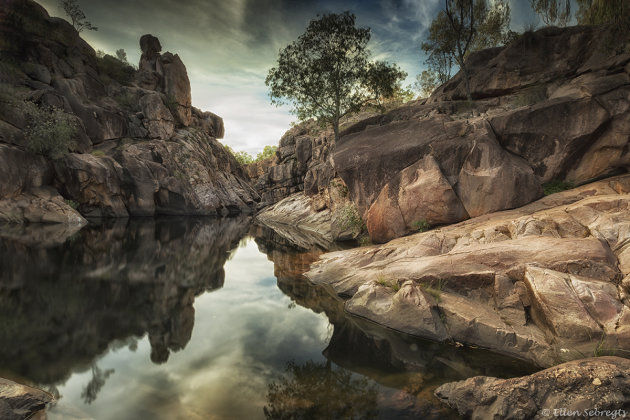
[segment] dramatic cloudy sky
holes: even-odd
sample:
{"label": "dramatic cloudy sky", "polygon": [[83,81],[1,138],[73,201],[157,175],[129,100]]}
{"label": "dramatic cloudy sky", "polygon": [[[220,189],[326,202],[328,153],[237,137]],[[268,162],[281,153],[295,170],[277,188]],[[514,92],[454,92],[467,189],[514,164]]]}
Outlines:
{"label": "dramatic cloudy sky", "polygon": [[[374,57],[396,63],[409,74],[409,85],[422,69],[423,61],[420,45],[426,35],[428,26],[443,4],[441,0],[162,0],[78,0],[88,19],[99,31],[86,31],[81,34],[93,47],[112,54],[119,48],[125,48],[130,62],[138,63],[140,55],[138,40],[144,34],[149,33],[158,37],[164,50],[179,54],[187,68],[192,87],[193,105],[203,110],[211,111],[223,117],[226,129],[224,142],[236,150],[244,150],[255,155],[265,144],[275,144],[294,119],[287,108],[277,108],[270,105],[264,79],[269,69],[274,66],[279,49],[296,39],[317,14],[349,10],[356,14],[358,26],[368,26],[373,30],[370,48]],[[510,0],[512,11],[512,26],[517,30],[530,23],[537,23],[538,19],[529,12],[528,2],[521,0]],[[39,0],[53,16],[64,16],[56,0]]]}

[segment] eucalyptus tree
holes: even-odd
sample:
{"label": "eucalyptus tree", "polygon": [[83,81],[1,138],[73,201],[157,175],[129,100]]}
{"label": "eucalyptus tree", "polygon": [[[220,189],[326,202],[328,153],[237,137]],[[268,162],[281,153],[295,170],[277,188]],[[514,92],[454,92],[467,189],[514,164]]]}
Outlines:
{"label": "eucalyptus tree", "polygon": [[370,62],[370,52],[367,46],[370,39],[370,29],[355,26],[356,17],[348,11],[340,14],[325,14],[311,21],[302,35],[294,42],[280,50],[277,65],[270,70],[266,78],[266,84],[270,89],[271,102],[276,105],[289,104],[293,106],[292,112],[301,120],[315,117],[319,122],[328,123],[333,127],[335,139],[338,139],[340,119],[346,115],[356,112],[369,103],[378,103],[395,94],[406,74],[397,67],[386,62]]}

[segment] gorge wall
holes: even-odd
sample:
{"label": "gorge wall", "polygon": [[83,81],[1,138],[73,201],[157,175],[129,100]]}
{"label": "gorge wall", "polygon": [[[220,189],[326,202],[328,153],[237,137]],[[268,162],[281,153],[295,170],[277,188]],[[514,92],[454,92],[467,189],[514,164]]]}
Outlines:
{"label": "gorge wall", "polygon": [[[185,67],[178,55],[163,53],[158,39],[150,35],[141,37],[142,56],[138,71],[110,56],[99,57],[72,26],[62,19],[50,17],[42,7],[30,0],[4,0],[0,16],[0,161],[0,221],[84,223],[83,217],[113,217],[166,215],[222,215],[252,212],[260,198],[249,184],[244,170],[216,139],[223,137],[223,119],[209,112],[202,112],[191,105],[190,85]],[[49,106],[61,110],[76,128],[71,144],[58,157],[34,153],[32,145],[33,128],[50,114]],[[42,118],[28,117],[30,112]]]}
{"label": "gorge wall", "polygon": [[[373,116],[346,127],[337,143],[329,142],[326,165],[314,158],[300,166],[297,152],[289,161],[278,155],[278,167],[271,167],[264,177],[264,189],[258,188],[272,203],[296,190],[313,197],[312,211],[323,209],[322,191],[331,191],[333,183],[342,186],[362,219],[373,242],[380,243],[416,232],[419,226],[445,225],[501,210],[520,207],[541,197],[546,184],[563,181],[578,185],[606,176],[626,172],[630,166],[630,54],[609,54],[606,48],[606,29],[601,27],[572,27],[568,28],[547,28],[525,34],[508,46],[480,51],[469,56],[473,105],[467,102],[461,73],[439,88],[426,100],[413,101],[387,113]],[[295,166],[296,172],[288,172],[288,163]],[[283,140],[296,135],[290,130]],[[305,173],[297,171],[298,167],[309,168]]]}

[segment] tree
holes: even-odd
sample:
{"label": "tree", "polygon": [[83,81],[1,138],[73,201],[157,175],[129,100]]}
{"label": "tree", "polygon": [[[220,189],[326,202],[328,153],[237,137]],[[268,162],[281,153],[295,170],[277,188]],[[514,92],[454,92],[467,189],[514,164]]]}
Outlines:
{"label": "tree", "polygon": [[578,6],[577,19],[579,24],[590,25],[604,24],[609,26],[610,30],[605,40],[605,49],[611,52],[620,53],[624,51],[630,41],[630,5],[627,0],[577,0]]}
{"label": "tree", "polygon": [[96,31],[98,28],[94,26],[87,20],[85,15],[81,9],[78,4],[78,0],[60,0],[60,3],[65,12],[70,18],[71,22],[74,27],[78,32],[82,32],[84,29]]}
{"label": "tree", "polygon": [[277,150],[277,146],[270,146],[268,145],[264,147],[263,151],[257,154],[255,161],[259,161],[267,159],[275,156]]}
{"label": "tree", "polygon": [[429,70],[424,70],[421,74],[416,76],[416,81],[414,84],[414,88],[419,92],[422,97],[429,97],[434,90],[440,85],[438,75],[436,72]]}
{"label": "tree", "polygon": [[127,54],[126,54],[125,50],[121,48],[121,49],[116,50],[116,56],[118,59],[120,61],[126,64],[128,64]]}
{"label": "tree", "polygon": [[437,72],[439,76],[444,76],[447,68],[450,75],[450,65],[454,62],[458,65],[463,74],[467,98],[472,101],[469,82],[470,74],[465,61],[470,52],[485,48],[494,47],[503,43],[506,38],[510,20],[510,12],[509,5],[506,0],[494,0],[491,7],[487,5],[486,0],[445,0],[445,10],[440,12],[430,25],[428,41],[422,44],[423,50],[430,55],[428,59],[434,64],[427,62],[431,70]]}
{"label": "tree", "polygon": [[336,140],[339,136],[339,121],[343,116],[357,111],[363,106],[374,101],[378,102],[394,92],[406,74],[397,67],[383,62],[370,63],[367,45],[370,38],[370,29],[355,27],[355,16],[349,12],[338,14],[326,14],[310,22],[304,34],[291,44],[280,50],[277,65],[269,71],[265,84],[270,87],[271,104],[279,105],[288,103],[293,106],[292,112],[302,121],[314,116],[319,122],[332,124]]}
{"label": "tree", "polygon": [[300,364],[289,362],[284,376],[268,384],[267,403],[262,410],[266,419],[270,420],[283,419],[374,419],[379,417],[378,403],[377,399],[378,393],[376,387],[364,378],[356,378],[348,371],[342,368],[335,368],[328,359],[326,362],[316,362],[310,361]]}
{"label": "tree", "polygon": [[544,23],[548,26],[556,24],[563,27],[568,23],[571,18],[571,0],[530,0],[530,5],[535,12],[541,17]]}

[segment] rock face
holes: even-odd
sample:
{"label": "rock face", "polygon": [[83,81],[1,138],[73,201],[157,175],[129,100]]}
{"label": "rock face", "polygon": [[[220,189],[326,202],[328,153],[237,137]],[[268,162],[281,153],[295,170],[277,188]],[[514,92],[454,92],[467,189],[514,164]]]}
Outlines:
{"label": "rock face", "polygon": [[[0,56],[0,163],[0,221],[85,223],[84,217],[125,217],[131,215],[149,216],[162,214],[221,215],[252,212],[260,197],[249,184],[244,170],[216,139],[224,135],[223,121],[218,115],[192,108],[190,86],[185,66],[176,54],[162,53],[159,40],[148,34],[141,38],[142,55],[138,72],[110,56],[98,58],[93,50],[65,20],[50,17],[42,7],[30,0],[6,0],[0,13]],[[54,159],[31,152],[28,127],[30,122],[24,109],[35,106],[44,112],[49,105],[59,108],[74,118],[77,130],[67,154]]]}
{"label": "rock face", "polygon": [[328,284],[341,296],[347,299],[345,307],[347,311],[403,332],[442,341],[454,341],[487,348],[546,366],[600,352],[604,349],[630,349],[630,330],[627,326],[630,314],[630,267],[628,245],[630,230],[630,176],[626,175],[590,184],[568,191],[552,195],[520,208],[477,217],[465,222],[394,240],[385,245],[325,254],[306,275],[315,283]]}
{"label": "rock face", "polygon": [[52,403],[54,399],[52,395],[38,389],[16,383],[6,379],[0,378],[0,418],[7,420],[21,420],[26,419],[43,412],[48,404]]}
{"label": "rock face", "polygon": [[630,360],[611,356],[569,362],[521,378],[505,379],[483,376],[479,376],[458,382],[447,383],[436,390],[436,395],[450,406],[457,409],[463,417],[473,419],[527,419],[551,417],[572,417],[603,418],[624,417],[630,402]]}
{"label": "rock face", "polygon": [[261,206],[271,205],[295,193],[304,191],[307,196],[314,196],[328,188],[330,182],[335,176],[332,162],[330,158],[330,152],[334,144],[331,130],[322,130],[314,122],[310,121],[289,129],[280,140],[275,160],[262,167],[252,166],[251,170],[252,174],[251,178],[256,180],[256,188],[261,196]]}
{"label": "rock face", "polygon": [[630,167],[630,92],[629,55],[609,56],[603,53],[604,28],[577,27],[564,29],[550,28],[525,34],[508,47],[485,50],[470,56],[472,95],[476,100],[473,106],[466,103],[462,77],[458,75],[441,87],[426,101],[416,101],[382,115],[365,119],[345,130],[332,153],[332,166],[349,190],[349,195],[366,224],[372,241],[380,243],[415,232],[418,223],[433,225],[449,224],[496,211],[518,207],[542,197],[541,185],[552,181],[563,180],[578,184]]}
{"label": "rock face", "polygon": [[140,38],[140,45],[142,52],[139,67],[141,86],[147,89],[160,91],[165,94],[173,110],[173,115],[181,125],[188,126],[192,120],[191,105],[191,91],[186,69],[178,55],[167,52],[161,55],[161,45],[158,39],[148,33]]}

